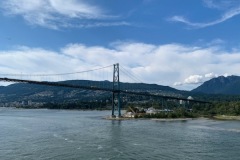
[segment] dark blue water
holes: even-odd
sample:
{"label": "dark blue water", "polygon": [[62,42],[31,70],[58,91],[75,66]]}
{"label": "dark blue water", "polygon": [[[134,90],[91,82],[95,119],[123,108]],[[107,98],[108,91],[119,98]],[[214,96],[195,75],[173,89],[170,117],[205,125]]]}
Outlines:
{"label": "dark blue water", "polygon": [[184,121],[164,122],[149,120],[133,120],[115,121],[102,119],[105,115],[110,115],[110,111],[77,111],[55,110],[31,110],[9,109],[0,108],[0,160],[19,160],[32,159],[36,160],[47,159],[67,159],[100,160],[121,160],[133,160],[142,159],[157,160],[161,159],[172,160],[176,159],[187,160],[224,160],[228,159],[235,160],[240,160],[240,121],[219,121],[203,119]]}

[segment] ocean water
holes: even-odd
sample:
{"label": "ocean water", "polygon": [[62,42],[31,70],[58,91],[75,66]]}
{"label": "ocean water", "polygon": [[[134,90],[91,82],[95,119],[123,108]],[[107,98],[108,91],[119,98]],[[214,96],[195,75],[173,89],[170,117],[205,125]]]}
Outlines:
{"label": "ocean water", "polygon": [[71,159],[94,160],[149,160],[224,160],[228,159],[233,160],[240,160],[240,121],[221,121],[202,119],[183,121],[174,121],[166,122],[150,120],[124,120],[120,121],[103,119],[103,117],[111,114],[111,111],[76,111],[39,109],[41,110],[12,109],[0,108],[0,160],[25,160],[29,159],[40,160],[51,159],[67,160]]}

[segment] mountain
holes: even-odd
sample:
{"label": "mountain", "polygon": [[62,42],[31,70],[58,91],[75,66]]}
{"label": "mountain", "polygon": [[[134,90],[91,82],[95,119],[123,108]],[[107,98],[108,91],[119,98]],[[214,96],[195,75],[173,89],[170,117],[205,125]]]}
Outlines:
{"label": "mountain", "polygon": [[211,79],[211,80],[205,82],[200,86],[195,89],[194,88],[191,92],[205,93],[210,94],[223,94],[236,95],[240,95],[240,77],[238,76],[230,76],[226,77],[222,76],[219,76],[219,77]]}
{"label": "mountain", "polygon": [[[40,85],[23,83],[15,83],[5,87],[1,86],[0,89],[0,103],[17,102],[29,101],[42,103],[43,102],[64,102],[68,101],[69,102],[99,100],[103,100],[111,99],[112,94],[108,92],[102,91],[95,91],[79,89],[60,87]],[[150,92],[156,94],[160,94],[172,96],[179,96],[181,91],[175,89],[167,86],[163,86],[155,84],[133,83],[120,83],[121,89],[124,90],[140,91],[145,92]],[[105,88],[112,88],[112,82],[106,81],[99,81],[77,80],[71,80],[67,81],[62,81],[58,83],[77,85],[98,87]]]}

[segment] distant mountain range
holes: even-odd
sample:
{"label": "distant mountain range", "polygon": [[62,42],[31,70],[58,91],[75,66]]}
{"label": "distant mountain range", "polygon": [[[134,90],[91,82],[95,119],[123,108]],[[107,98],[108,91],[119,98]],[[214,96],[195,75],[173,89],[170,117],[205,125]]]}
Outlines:
{"label": "distant mountain range", "polygon": [[219,76],[219,77],[211,79],[211,80],[205,82],[200,86],[195,89],[192,90],[192,92],[204,93],[211,94],[218,94],[235,95],[240,95],[240,77],[238,76],[230,76],[226,77],[222,76]]}
{"label": "distant mountain range", "polygon": [[[0,86],[0,104],[11,102],[26,102],[30,101],[38,103],[55,102],[53,103],[72,102],[81,101],[104,100],[111,100],[111,93],[103,91],[96,91],[58,87],[31,84],[21,83],[17,83],[7,86]],[[164,86],[155,84],[133,83],[120,83],[121,89],[134,91],[147,92],[163,95],[187,98],[188,96],[192,96],[197,99],[202,100],[220,100],[239,99],[240,95],[240,76],[232,76],[226,77],[220,76],[212,79],[203,83],[202,85],[191,91],[183,91],[172,88],[168,86]],[[112,82],[106,81],[99,81],[77,80],[71,80],[69,81],[63,81],[58,83],[63,83],[77,85],[85,85],[97,87],[112,88]]]}

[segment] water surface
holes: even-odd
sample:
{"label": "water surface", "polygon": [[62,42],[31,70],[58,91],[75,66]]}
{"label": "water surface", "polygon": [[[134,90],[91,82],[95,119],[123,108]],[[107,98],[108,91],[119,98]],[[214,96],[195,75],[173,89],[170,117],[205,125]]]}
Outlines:
{"label": "water surface", "polygon": [[177,159],[194,160],[224,160],[228,159],[235,160],[240,160],[240,121],[220,121],[203,119],[184,121],[165,122],[149,120],[130,120],[118,121],[101,119],[106,115],[110,115],[112,111],[78,111],[56,110],[49,110],[45,109],[39,110],[29,110],[0,108],[0,160],[16,160],[35,159],[35,160],[56,159],[111,160],[109,159],[120,160],[128,160],[147,159],[152,160],[156,159],[171,160]]}

